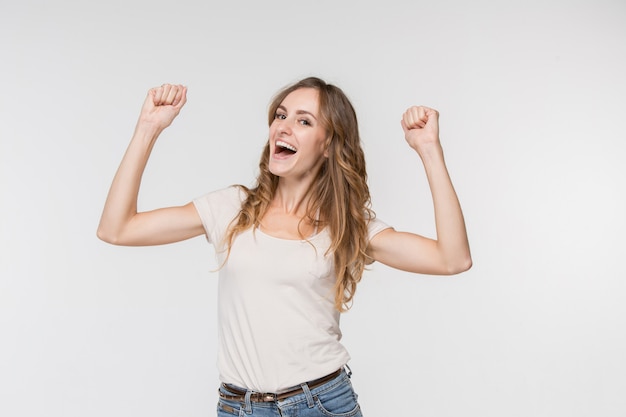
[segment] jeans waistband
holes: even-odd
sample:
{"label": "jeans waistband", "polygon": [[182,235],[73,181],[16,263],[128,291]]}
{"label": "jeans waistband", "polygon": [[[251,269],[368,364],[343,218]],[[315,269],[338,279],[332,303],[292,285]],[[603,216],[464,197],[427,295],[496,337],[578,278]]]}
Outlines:
{"label": "jeans waistband", "polygon": [[343,371],[343,367],[338,370],[321,378],[319,378],[299,385],[280,393],[265,393],[255,392],[238,388],[228,384],[222,384],[222,389],[218,391],[220,397],[227,400],[243,402],[247,401],[256,402],[270,402],[281,401],[298,394],[306,393],[306,391],[314,389],[340,376]]}

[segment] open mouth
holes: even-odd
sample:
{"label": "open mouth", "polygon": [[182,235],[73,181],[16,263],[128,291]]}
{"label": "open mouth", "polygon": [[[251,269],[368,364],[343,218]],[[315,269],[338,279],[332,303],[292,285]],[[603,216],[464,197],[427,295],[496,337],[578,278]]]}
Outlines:
{"label": "open mouth", "polygon": [[297,149],[293,146],[283,141],[279,140],[277,140],[275,146],[275,155],[282,156],[290,156],[296,153]]}

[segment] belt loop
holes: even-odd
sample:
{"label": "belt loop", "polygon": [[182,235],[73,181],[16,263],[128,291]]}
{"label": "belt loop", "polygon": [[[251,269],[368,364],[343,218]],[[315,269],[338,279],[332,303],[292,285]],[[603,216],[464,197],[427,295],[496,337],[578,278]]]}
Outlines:
{"label": "belt loop", "polygon": [[313,408],[315,404],[314,405],[314,400],[308,385],[307,383],[302,383],[301,385],[302,389],[306,396],[308,408]]}
{"label": "belt loop", "polygon": [[346,375],[347,373],[348,378],[351,378],[352,374],[351,368],[346,364],[345,363],[344,368],[347,368]]}
{"label": "belt loop", "polygon": [[252,412],[252,406],[251,399],[252,391],[248,389],[246,392],[244,400],[244,406],[246,414],[251,414]]}

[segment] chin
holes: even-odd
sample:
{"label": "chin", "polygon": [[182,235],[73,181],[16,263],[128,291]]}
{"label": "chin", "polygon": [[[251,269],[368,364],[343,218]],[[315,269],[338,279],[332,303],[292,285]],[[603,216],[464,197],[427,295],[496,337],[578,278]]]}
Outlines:
{"label": "chin", "polygon": [[269,167],[268,165],[268,169],[269,173],[277,177],[281,177],[282,175],[282,174],[281,170],[275,168],[271,166],[271,163]]}

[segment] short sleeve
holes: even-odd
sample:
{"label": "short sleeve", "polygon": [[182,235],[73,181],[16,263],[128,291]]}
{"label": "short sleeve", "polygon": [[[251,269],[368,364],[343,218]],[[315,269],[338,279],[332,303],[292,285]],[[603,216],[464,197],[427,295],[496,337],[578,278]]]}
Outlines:
{"label": "short sleeve", "polygon": [[235,185],[227,188],[212,192],[204,195],[193,200],[194,205],[200,217],[204,227],[206,236],[208,241],[217,247],[220,246],[230,224],[240,212],[242,202],[245,197],[245,192]]}
{"label": "short sleeve", "polygon": [[368,240],[371,240],[375,235],[384,230],[392,227],[375,217],[368,222]]}

